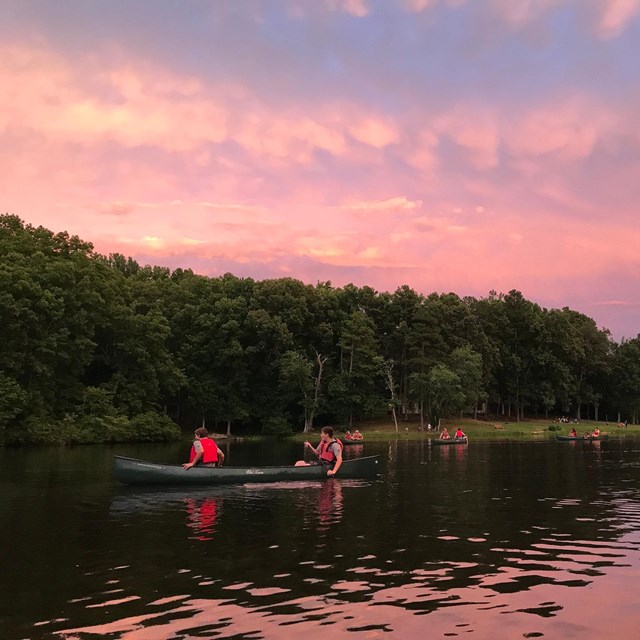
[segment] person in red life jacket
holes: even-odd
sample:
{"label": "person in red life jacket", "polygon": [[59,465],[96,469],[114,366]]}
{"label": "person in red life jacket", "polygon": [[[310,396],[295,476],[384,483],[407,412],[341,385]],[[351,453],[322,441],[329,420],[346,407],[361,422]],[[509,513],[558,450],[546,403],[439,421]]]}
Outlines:
{"label": "person in red life jacket", "polygon": [[354,431],[353,438],[354,440],[358,440],[359,441],[363,440],[363,437],[361,433],[357,429]]}
{"label": "person in red life jacket", "polygon": [[450,439],[450,435],[446,427],[444,427],[440,434],[439,438],[443,440],[446,439]]}
{"label": "person in red life jacket", "polygon": [[576,431],[575,427],[573,427],[570,432],[569,435],[571,437],[578,437],[577,431]]}
{"label": "person in red life jacket", "polygon": [[310,464],[322,464],[328,467],[327,476],[334,476],[338,471],[342,463],[342,443],[334,438],[334,432],[332,427],[324,427],[321,431],[321,439],[317,449],[313,447],[310,442],[305,441],[304,445],[310,449],[318,458],[318,462],[310,463],[303,461],[298,461],[295,466],[306,466]]}
{"label": "person in red life jacket", "polygon": [[218,447],[214,440],[210,438],[206,427],[200,427],[194,432],[195,438],[191,449],[189,462],[182,465],[186,470],[194,466],[214,467],[221,466],[224,460],[224,454]]}
{"label": "person in red life jacket", "polygon": [[599,438],[600,434],[600,431],[598,427],[596,426],[593,431],[591,435],[591,436],[595,438]]}
{"label": "person in red life jacket", "polygon": [[353,438],[353,437],[350,431],[346,431],[344,438],[346,440],[352,440]]}
{"label": "person in red life jacket", "polygon": [[460,427],[458,427],[456,432],[455,433],[454,438],[457,439],[463,439],[467,437]]}

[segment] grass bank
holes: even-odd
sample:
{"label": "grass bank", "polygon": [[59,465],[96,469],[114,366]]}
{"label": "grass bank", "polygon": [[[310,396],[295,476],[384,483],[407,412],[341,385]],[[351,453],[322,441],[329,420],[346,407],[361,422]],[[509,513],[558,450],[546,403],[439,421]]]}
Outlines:
{"label": "grass bank", "polygon": [[[557,435],[568,435],[571,428],[575,426],[579,436],[591,431],[597,426],[603,434],[607,434],[611,437],[631,437],[640,435],[640,425],[629,425],[625,428],[621,428],[615,423],[603,421],[583,421],[576,424],[554,423],[549,420],[527,420],[519,422],[490,420],[488,421],[463,418],[456,420],[449,419],[441,421],[440,429],[446,427],[452,436],[458,426],[469,436],[469,440],[526,440],[553,439]],[[381,441],[397,438],[419,440],[425,437],[438,437],[440,430],[426,431],[419,431],[419,421],[413,418],[408,421],[399,421],[397,433],[392,419],[384,418],[360,422],[351,429],[359,429],[366,440]],[[313,434],[297,434],[292,437],[296,440],[305,440],[312,436],[318,436],[320,428],[316,428]],[[346,427],[333,426],[337,436],[342,436],[346,432]]]}

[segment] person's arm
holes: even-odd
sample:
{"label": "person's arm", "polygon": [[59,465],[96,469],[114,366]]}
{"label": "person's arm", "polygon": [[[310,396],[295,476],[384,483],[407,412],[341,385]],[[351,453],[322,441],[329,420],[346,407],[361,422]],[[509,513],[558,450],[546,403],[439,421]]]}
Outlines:
{"label": "person's arm", "polygon": [[218,457],[218,463],[217,463],[219,467],[223,466],[225,458],[225,455],[223,451],[216,445]]}
{"label": "person's arm", "polygon": [[202,445],[199,441],[195,441],[193,445],[196,450],[196,455],[193,461],[183,464],[183,468],[187,470],[192,467],[196,465],[202,457],[204,452],[204,449]]}
{"label": "person's arm", "polygon": [[327,476],[332,476],[336,475],[339,469],[342,464],[343,459],[342,458],[342,451],[341,446],[337,445],[338,451],[339,452],[335,453],[336,457],[336,461],[333,469],[329,469],[327,472]]}
{"label": "person's arm", "polygon": [[318,458],[320,454],[318,450],[319,449],[314,448],[309,441],[305,441],[305,446],[309,448]]}

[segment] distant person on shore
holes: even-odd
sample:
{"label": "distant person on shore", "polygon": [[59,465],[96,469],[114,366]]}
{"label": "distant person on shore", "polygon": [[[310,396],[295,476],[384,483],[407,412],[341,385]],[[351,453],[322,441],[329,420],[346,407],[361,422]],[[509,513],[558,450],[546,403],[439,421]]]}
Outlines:
{"label": "distant person on shore", "polygon": [[440,439],[450,439],[450,436],[446,427],[444,427],[440,434]]}
{"label": "distant person on shore", "polygon": [[342,463],[342,443],[334,437],[334,432],[332,427],[323,427],[321,431],[321,439],[317,448],[313,447],[310,442],[305,441],[304,445],[312,451],[317,456],[318,460],[310,463],[302,460],[296,462],[294,466],[305,466],[321,464],[327,467],[327,476],[334,476],[339,470]]}
{"label": "distant person on shore", "polygon": [[194,431],[195,440],[192,445],[189,462],[182,465],[185,470],[187,470],[194,466],[209,467],[213,467],[222,466],[224,459],[224,454],[218,447],[214,440],[210,438],[207,429],[203,426]]}
{"label": "distant person on shore", "polygon": [[460,427],[458,427],[454,436],[455,439],[464,439],[467,437]]}

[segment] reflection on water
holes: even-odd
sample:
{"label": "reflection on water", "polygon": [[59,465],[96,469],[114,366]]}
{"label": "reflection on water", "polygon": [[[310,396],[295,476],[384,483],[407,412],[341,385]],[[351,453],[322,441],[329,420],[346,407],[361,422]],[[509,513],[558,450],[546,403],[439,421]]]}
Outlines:
{"label": "reflection on water", "polygon": [[[468,446],[432,447],[426,442],[367,443],[367,454],[382,453],[387,465],[377,481],[340,480],[155,491],[134,490],[84,479],[82,495],[72,482],[60,490],[9,487],[17,499],[1,506],[14,524],[2,533],[4,547],[16,550],[4,563],[0,619],[10,638],[157,640],[180,638],[293,638],[360,637],[364,638],[449,637],[502,638],[636,638],[640,617],[634,596],[640,574],[640,448],[630,442],[556,443],[473,443]],[[34,529],[46,521],[35,512],[46,502],[66,516],[48,521],[47,537]],[[42,596],[27,589],[35,580],[50,586]],[[9,596],[25,592],[9,610]],[[47,563],[31,563],[32,556],[49,558]]]}
{"label": "reflection on water", "polygon": [[211,497],[199,500],[192,498],[186,498],[185,500],[187,515],[187,526],[193,530],[195,540],[208,541],[212,539],[215,531],[215,527],[221,511],[222,501]]}

